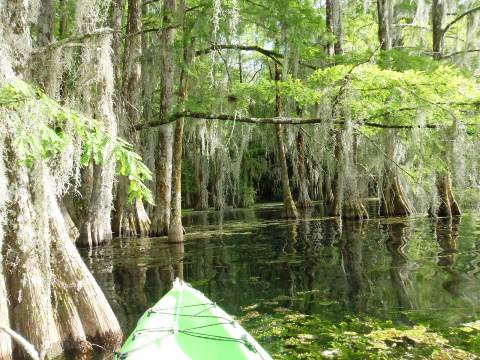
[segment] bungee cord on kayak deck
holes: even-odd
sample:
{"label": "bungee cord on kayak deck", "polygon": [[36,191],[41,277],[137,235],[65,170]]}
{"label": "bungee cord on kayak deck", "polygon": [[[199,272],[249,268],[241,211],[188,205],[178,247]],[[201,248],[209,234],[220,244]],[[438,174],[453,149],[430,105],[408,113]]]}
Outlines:
{"label": "bungee cord on kayak deck", "polygon": [[[229,337],[211,334],[209,334],[191,331],[192,330],[222,325],[231,325],[235,326],[236,322],[234,319],[225,323],[213,323],[201,326],[193,327],[185,329],[163,328],[150,328],[137,330],[132,333],[132,339],[134,340],[139,334],[147,333],[164,332],[169,335],[174,335],[178,333],[203,339],[219,341],[227,341],[236,342],[244,345],[248,349],[253,352],[259,355],[262,360],[265,358],[261,354],[252,343],[247,340],[246,334],[240,338]],[[133,349],[127,352],[117,353],[118,359],[125,360],[127,355],[133,352],[138,349]]]}

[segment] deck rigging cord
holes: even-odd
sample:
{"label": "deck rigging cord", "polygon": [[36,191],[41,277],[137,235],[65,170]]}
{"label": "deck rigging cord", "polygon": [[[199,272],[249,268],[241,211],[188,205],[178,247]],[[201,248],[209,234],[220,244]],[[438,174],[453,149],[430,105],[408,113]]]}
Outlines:
{"label": "deck rigging cord", "polygon": [[[192,305],[176,306],[173,308],[151,308],[146,313],[147,317],[154,313],[162,315],[170,315],[175,317],[175,324],[178,324],[179,317],[212,318],[224,320],[226,322],[217,322],[184,329],[175,329],[174,327],[162,328],[150,328],[137,330],[132,333],[133,340],[138,335],[144,333],[165,333],[166,336],[178,334],[182,334],[202,339],[217,341],[235,342],[243,345],[249,350],[258,355],[261,360],[265,359],[262,354],[248,339],[246,333],[239,338],[224,336],[209,334],[192,330],[204,329],[215,326],[224,325],[231,325],[235,326],[236,321],[225,317],[209,315],[200,315],[201,313],[217,306],[216,303],[211,302],[209,303],[205,303]],[[179,310],[183,308],[188,308],[199,307],[201,306],[205,306],[205,308],[194,314],[181,314]],[[124,352],[117,352],[116,355],[118,360],[126,360],[128,355],[133,352],[142,348],[144,346]],[[168,312],[168,310],[173,310],[173,312]],[[181,300],[177,303],[181,304]]]}

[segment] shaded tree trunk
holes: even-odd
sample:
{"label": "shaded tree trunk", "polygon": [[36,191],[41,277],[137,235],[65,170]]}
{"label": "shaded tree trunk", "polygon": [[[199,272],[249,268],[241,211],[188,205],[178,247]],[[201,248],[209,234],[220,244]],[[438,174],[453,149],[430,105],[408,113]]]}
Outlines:
{"label": "shaded tree trunk", "polygon": [[330,56],[338,55],[343,53],[343,32],[341,18],[341,0],[326,0],[326,23],[327,29],[329,33],[335,36],[335,40],[328,43],[327,47],[327,51]]}
{"label": "shaded tree trunk", "polygon": [[[172,188],[173,198],[168,237],[169,242],[183,242],[183,229],[181,215],[182,215],[181,204],[181,174],[182,152],[183,142],[184,118],[180,118],[176,120],[174,145],[173,174],[172,176],[173,180],[173,184]],[[186,93],[185,83],[187,79],[181,79],[182,92],[181,96],[185,99]],[[182,78],[186,76],[185,72],[182,70]]]}
{"label": "shaded tree trunk", "polygon": [[[81,62],[78,67],[78,76],[70,104],[88,116],[101,122],[112,140],[106,147],[102,155],[104,160],[101,165],[94,165],[93,161],[82,173],[82,180],[81,217],[78,222],[80,233],[77,245],[90,247],[99,245],[110,241],[112,237],[111,218],[111,213],[113,201],[113,189],[115,173],[115,160],[112,156],[113,144],[117,134],[117,121],[114,110],[114,78],[111,51],[112,33],[99,36],[88,38],[83,41],[80,53]],[[76,3],[76,31],[80,33],[90,33],[103,26],[101,10],[103,5],[108,5],[108,0],[96,1],[91,0]]]}
{"label": "shaded tree trunk", "polygon": [[59,23],[59,38],[62,39],[66,37],[67,36],[68,22],[68,14],[66,6],[67,0],[59,0],[59,14],[60,18]]}
{"label": "shaded tree trunk", "polygon": [[304,136],[302,130],[299,130],[297,134],[297,140],[298,162],[299,190],[298,199],[297,203],[299,208],[308,208],[314,206],[310,198],[308,190],[307,178],[305,162],[305,147]]}
{"label": "shaded tree trunk", "polygon": [[381,45],[382,50],[387,51],[391,49],[392,45],[392,26],[391,26],[393,19],[393,5],[391,0],[378,0],[377,3],[378,27],[378,35],[379,41]]}
{"label": "shaded tree trunk", "polygon": [[343,161],[343,157],[342,134],[339,130],[335,134],[335,148],[334,152],[336,164],[335,165],[335,171],[333,179],[333,199],[332,206],[330,212],[330,216],[342,216],[343,193],[344,187],[344,180],[342,174],[341,166]]}
{"label": "shaded tree trunk", "polygon": [[215,209],[221,211],[225,209],[225,171],[224,167],[225,161],[225,149],[221,148],[217,148],[215,151],[214,160],[215,164],[214,167],[215,167],[213,183],[213,205]]}
{"label": "shaded tree trunk", "polygon": [[[201,141],[198,134],[196,134],[196,139],[195,144],[197,156],[195,156],[195,172],[198,189],[197,199],[195,205],[195,210],[207,210],[208,208],[208,163],[206,157],[202,152],[202,148]],[[203,124],[200,126],[204,126]]]}
{"label": "shaded tree trunk", "polygon": [[44,46],[54,41],[55,37],[55,12],[53,2],[53,0],[42,0],[41,3],[37,25],[38,23],[37,43],[39,47]]}
{"label": "shaded tree trunk", "polygon": [[439,59],[442,57],[444,42],[444,36],[443,23],[445,16],[445,0],[433,0],[432,3],[432,41],[432,46],[433,54],[435,59]]}
{"label": "shaded tree trunk", "polygon": [[[327,178],[327,182],[333,180],[333,184],[324,187],[327,192],[324,197],[330,207],[329,211],[331,216],[338,216],[353,219],[361,219],[369,217],[361,200],[357,198],[351,198],[345,199],[344,193],[345,179],[344,181],[345,173],[345,152],[350,151],[355,152],[355,149],[344,149],[343,138],[345,134],[345,128],[341,128],[343,130],[335,132],[335,172],[332,179]],[[327,30],[336,36],[336,42],[333,48],[330,46],[329,52],[340,56],[343,52],[343,36],[341,10],[340,0],[327,0]],[[343,117],[343,113],[342,104],[339,104],[337,108],[332,109],[332,117],[335,118],[337,113]],[[351,166],[356,166],[355,160]]]}
{"label": "shaded tree trunk", "polygon": [[[50,175],[46,164],[36,163],[33,171],[20,164],[14,151],[12,147],[7,152],[8,165],[11,170],[8,177],[9,187],[13,195],[8,204],[8,220],[5,230],[5,241],[10,249],[7,270],[9,315],[13,329],[21,334],[42,353],[52,358],[68,348],[83,351],[90,350],[87,340],[114,350],[118,346],[122,336],[119,325],[108,303],[94,279],[81,259],[69,234],[54,192],[55,185]],[[24,358],[23,349],[14,348],[15,358]]]}
{"label": "shaded tree trunk", "polygon": [[389,168],[385,170],[384,175],[381,200],[380,214],[387,217],[394,216],[408,216],[413,214],[415,210],[407,196],[400,181],[398,171],[394,169]]}
{"label": "shaded tree trunk", "polygon": [[[45,122],[42,126],[52,126],[52,118],[45,119],[40,115],[34,119],[24,118],[17,122],[0,123],[0,183],[1,189],[0,218],[3,222],[0,231],[0,255],[1,259],[0,274],[0,324],[9,326],[35,346],[42,356],[52,358],[68,348],[86,350],[86,340],[105,346],[112,350],[119,345],[122,335],[119,325],[99,287],[83,262],[69,234],[69,229],[58,203],[57,194],[59,188],[64,188],[66,180],[51,175],[53,167],[63,166],[70,169],[74,160],[70,157],[64,157],[51,163],[40,157],[32,159],[34,164],[28,169],[20,154],[17,131],[32,131],[31,125]],[[15,68],[21,72],[29,59],[30,51],[25,49],[31,44],[28,22],[23,21],[30,18],[27,1],[0,2],[1,24],[8,18],[17,28],[15,37],[0,32],[1,53],[4,49],[19,57],[14,60]],[[0,335],[0,359],[25,358],[24,350],[12,345],[3,332]],[[0,69],[0,81],[16,81],[16,75],[11,69],[7,59],[0,54],[3,63]],[[9,248],[8,253],[3,253],[4,245]],[[16,115],[26,117],[23,112]],[[20,37],[24,37],[24,41],[19,41]],[[24,79],[28,75],[22,72]],[[106,49],[100,47],[100,52]]]}
{"label": "shaded tree trunk", "polygon": [[387,134],[385,141],[386,154],[388,158],[384,164],[383,177],[383,181],[381,185],[380,194],[381,203],[380,204],[380,214],[387,217],[394,216],[407,216],[412,215],[415,211],[415,209],[407,195],[401,181],[398,167],[392,162],[397,161],[398,156],[396,153],[395,134]]}
{"label": "shaded tree trunk", "polygon": [[[298,218],[298,214],[296,206],[291,193],[291,191],[287,163],[285,151],[284,136],[284,130],[282,124],[276,124],[275,126],[277,145],[278,159],[281,173],[282,191],[284,210],[284,216],[287,218]],[[281,116],[283,112],[283,107],[281,98],[277,86],[276,101],[276,116]],[[275,80],[276,82],[280,81],[280,72],[277,64],[275,70]]]}
{"label": "shaded tree trunk", "polygon": [[[138,34],[142,28],[141,12],[142,0],[128,0],[128,12],[127,33],[125,39],[125,64],[122,91],[122,102],[125,112],[120,118],[122,119],[120,130],[120,135],[128,140],[131,144],[138,144],[137,132],[134,130],[134,126],[140,122],[141,94],[141,69],[140,60],[142,53],[142,47],[141,38]],[[136,199],[133,203],[128,201],[129,183],[129,179],[125,177],[121,177],[118,184],[114,223],[114,230],[119,237],[139,236],[144,236],[149,233],[150,225],[150,220],[144,208],[143,203],[140,199]]]}
{"label": "shaded tree trunk", "polygon": [[[183,117],[176,120],[174,145],[173,150],[173,172],[172,176],[173,180],[172,189],[173,201],[168,237],[169,242],[183,242],[182,209],[182,195],[181,186],[182,164],[183,145],[184,123]],[[185,0],[180,0],[180,18],[182,19],[183,39],[183,65],[180,76],[179,93],[180,103],[182,111],[185,111],[185,105],[188,95],[188,78],[187,69],[190,64],[190,59],[187,39],[186,14],[186,5]],[[183,271],[181,275],[183,277]],[[191,47],[193,48],[193,43]]]}
{"label": "shaded tree trunk", "polygon": [[[123,78],[122,74],[121,47],[122,18],[125,5],[125,0],[112,0],[110,8],[110,26],[114,31],[112,41],[112,49],[114,68],[114,74],[117,88],[121,88],[121,82]],[[127,32],[125,39],[125,46],[129,43],[130,38],[128,37],[131,26],[129,21]],[[117,96],[117,102],[120,102],[119,96]],[[141,26],[141,18],[140,20],[140,28],[137,30],[140,30]],[[134,22],[133,27],[136,27]]]}
{"label": "shaded tree trunk", "polygon": [[440,202],[439,206],[437,210],[437,216],[442,217],[450,217],[454,216],[461,215],[461,210],[455,198],[453,193],[451,177],[450,172],[446,171],[447,172],[438,172],[437,175],[436,183],[438,195]]}
{"label": "shaded tree trunk", "polygon": [[[156,175],[155,196],[156,206],[153,210],[151,233],[154,235],[167,235],[170,222],[171,200],[172,191],[171,187],[172,179],[173,141],[173,129],[171,124],[166,124],[159,127],[159,134],[155,157],[155,169]],[[166,122],[168,115],[174,104],[174,85],[175,63],[175,50],[174,46],[176,30],[172,25],[176,9],[176,0],[164,0],[164,8],[162,37],[161,41],[163,50],[162,59],[162,67],[160,97],[160,119]]]}
{"label": "shaded tree trunk", "polygon": [[[381,192],[381,200],[380,213],[384,216],[409,216],[415,211],[413,206],[407,196],[399,177],[398,169],[390,162],[386,162],[384,166],[383,181]],[[382,50],[387,51],[391,50],[392,42],[393,5],[391,0],[378,0],[377,5],[377,11],[379,27],[378,30],[378,37]],[[395,156],[394,135],[390,134],[387,138],[386,143],[386,152],[390,160],[395,160]]]}
{"label": "shaded tree trunk", "polygon": [[[443,159],[447,164],[447,170],[437,172],[436,177],[436,184],[440,205],[435,215],[442,217],[450,217],[458,215],[461,215],[461,211],[453,193],[452,183],[450,169],[448,169],[448,151],[444,151]],[[432,48],[435,59],[440,60],[443,54],[444,48],[444,39],[445,31],[443,27],[444,19],[446,14],[446,8],[444,0],[433,0],[432,5]]]}

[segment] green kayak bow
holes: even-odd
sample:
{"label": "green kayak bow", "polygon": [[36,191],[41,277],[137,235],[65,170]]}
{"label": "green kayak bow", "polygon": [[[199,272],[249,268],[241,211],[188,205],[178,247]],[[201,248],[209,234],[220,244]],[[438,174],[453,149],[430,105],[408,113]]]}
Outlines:
{"label": "green kayak bow", "polygon": [[137,326],[116,356],[116,360],[147,360],[151,359],[168,360],[271,360],[270,355],[235,320],[200,292],[178,278],[174,283],[172,289],[153,307],[148,310],[139,320]]}

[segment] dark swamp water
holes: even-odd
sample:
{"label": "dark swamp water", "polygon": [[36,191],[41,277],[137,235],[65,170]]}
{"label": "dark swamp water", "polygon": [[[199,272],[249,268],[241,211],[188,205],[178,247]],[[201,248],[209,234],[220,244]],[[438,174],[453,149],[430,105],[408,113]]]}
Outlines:
{"label": "dark swamp water", "polygon": [[[458,330],[463,324],[480,320],[480,215],[468,214],[457,219],[433,221],[427,218],[400,219],[373,219],[361,222],[342,222],[310,214],[297,221],[282,221],[280,207],[270,206],[246,210],[235,210],[224,212],[190,212],[183,217],[187,234],[185,244],[169,244],[165,238],[115,239],[111,245],[88,251],[82,249],[82,255],[108,298],[126,334],[131,332],[141,314],[169,290],[172,280],[179,275],[241,321],[275,358],[288,359],[337,357],[344,358],[388,358],[392,357],[421,358],[443,353],[446,347],[465,352],[465,358],[474,358],[480,347],[480,328]],[[419,332],[414,334],[385,334],[381,332],[392,328]],[[396,351],[382,349],[385,344]],[[393,340],[381,336],[394,336]],[[446,337],[448,345],[443,344]]]}

